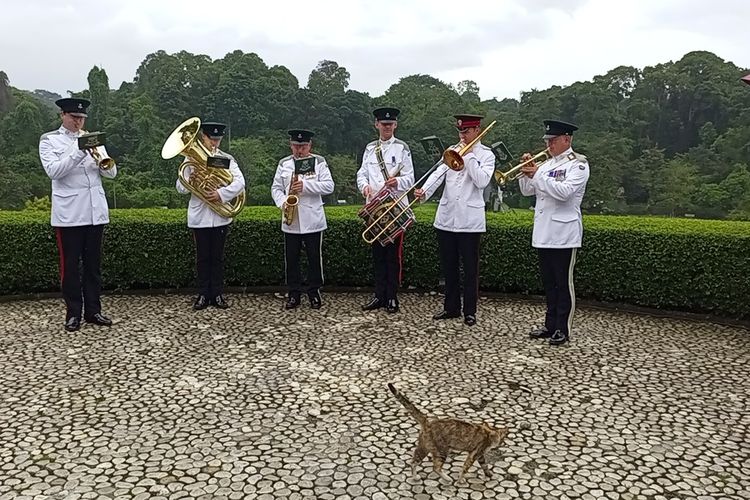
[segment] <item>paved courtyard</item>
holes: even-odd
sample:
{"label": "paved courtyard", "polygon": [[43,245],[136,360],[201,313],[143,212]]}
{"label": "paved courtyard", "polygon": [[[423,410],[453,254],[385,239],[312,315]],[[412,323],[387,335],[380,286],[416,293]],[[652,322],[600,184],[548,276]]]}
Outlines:
{"label": "paved courtyard", "polygon": [[[571,344],[557,348],[527,337],[528,328],[542,318],[541,304],[488,298],[480,302],[478,325],[469,329],[459,320],[431,321],[442,300],[436,295],[403,294],[401,314],[360,313],[365,294],[326,294],[323,310],[282,311],[283,299],[273,294],[230,295],[231,309],[192,312],[190,296],[105,296],[103,310],[117,322],[109,329],[87,325],[73,335],[62,330],[63,308],[61,300],[20,301],[0,304],[0,499],[154,498],[257,499],[548,499],[750,499],[750,332],[741,328],[580,308]],[[411,479],[408,465],[419,426],[385,388],[390,380],[427,414],[510,427],[505,444],[487,456],[494,477],[486,479],[476,465],[469,471],[466,487],[447,483],[431,472],[429,459],[422,463],[418,480]],[[447,472],[455,481],[465,454],[449,458]]]}

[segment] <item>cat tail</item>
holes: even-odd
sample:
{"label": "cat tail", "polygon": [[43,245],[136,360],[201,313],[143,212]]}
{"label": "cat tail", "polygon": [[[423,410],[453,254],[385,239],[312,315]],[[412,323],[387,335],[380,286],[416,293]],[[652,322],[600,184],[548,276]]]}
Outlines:
{"label": "cat tail", "polygon": [[392,383],[387,383],[388,387],[391,392],[396,398],[419,424],[423,428],[425,428],[428,422],[427,417],[414,406]]}

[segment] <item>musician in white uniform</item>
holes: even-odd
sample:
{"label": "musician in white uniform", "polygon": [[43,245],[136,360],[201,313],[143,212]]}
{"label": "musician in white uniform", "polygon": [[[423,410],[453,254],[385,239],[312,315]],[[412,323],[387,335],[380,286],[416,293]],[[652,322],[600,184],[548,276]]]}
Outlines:
{"label": "musician in white uniform", "polygon": [[[311,153],[313,132],[302,129],[288,130],[292,154],[281,159],[278,164],[271,188],[272,196],[277,207],[282,209],[282,218],[281,227],[284,234],[285,248],[285,268],[288,298],[284,308],[293,309],[300,305],[302,292],[306,290],[312,309],[319,309],[322,305],[320,289],[323,284],[322,253],[322,233],[328,227],[321,197],[334,192],[334,184],[329,167],[322,156]],[[288,195],[297,195],[298,203],[290,224],[286,224],[284,214]],[[303,244],[306,251],[308,264],[307,287],[303,288],[299,259]]]}
{"label": "musician in white uniform", "polygon": [[[552,157],[537,166],[533,161],[521,169],[525,176],[519,179],[521,193],[526,196],[536,196],[532,246],[538,249],[541,274],[546,296],[546,306],[545,325],[530,332],[531,338],[549,338],[550,345],[561,345],[569,340],[575,308],[575,297],[573,276],[577,249],[581,247],[583,231],[581,205],[589,175],[589,166],[586,157],[572,150],[572,133],[579,128],[572,124],[555,120],[544,120],[545,134],[543,138]],[[526,152],[521,161],[528,161],[532,156]]]}
{"label": "musician in white uniform", "polygon": [[[60,258],[60,271],[63,294],[66,306],[65,330],[73,332],[80,329],[82,316],[89,323],[104,326],[111,326],[112,320],[101,313],[101,263],[103,228],[109,221],[108,206],[101,177],[115,178],[117,171],[116,165],[103,170],[88,151],[79,149],[78,139],[82,134],[90,100],[77,98],[64,98],[56,101],[56,105],[60,108],[62,124],[60,128],[40,136],[39,152],[42,165],[51,180],[52,194],[51,224],[55,229]],[[102,157],[108,157],[105,146],[99,146],[98,151]],[[82,260],[83,273],[79,273],[79,264]]]}
{"label": "musician in white uniform", "polygon": [[[478,281],[479,277],[479,250],[481,234],[486,231],[485,206],[483,192],[495,170],[495,158],[490,148],[478,142],[464,156],[464,168],[460,171],[451,170],[445,165],[439,166],[424,183],[423,188],[415,190],[415,196],[425,200],[430,198],[441,184],[445,184],[434,222],[437,232],[441,265],[445,280],[445,294],[443,310],[434,315],[432,319],[439,320],[459,317],[463,311],[465,325],[472,326],[477,322]],[[469,143],[480,134],[482,116],[466,114],[454,115],[461,143],[453,147],[458,149],[460,145]],[[460,283],[460,260],[463,261],[464,276],[463,291],[463,309],[461,304]]]}
{"label": "musician in white uniform", "polygon": [[[232,220],[218,214],[202,199],[192,194],[188,206],[187,224],[193,231],[196,250],[196,270],[198,279],[199,293],[193,304],[193,310],[201,310],[211,305],[224,310],[230,306],[223,295],[225,247],[226,240]],[[226,186],[221,187],[205,194],[207,201],[222,203],[230,202],[245,190],[245,179],[234,157],[218,148],[226,131],[226,124],[214,122],[201,122],[200,139],[214,157],[224,158],[232,175],[232,181]],[[175,189],[182,194],[191,193],[178,178]],[[190,166],[184,174],[189,177],[193,174]]]}
{"label": "musician in white uniform", "polygon": [[[375,127],[379,133],[379,139],[371,142],[366,146],[361,166],[357,173],[357,186],[367,203],[383,189],[389,189],[394,199],[399,197],[414,184],[414,172],[410,150],[408,145],[394,136],[400,110],[392,107],[381,107],[373,111],[375,118]],[[394,242],[389,242],[384,245],[377,241],[371,244],[373,257],[375,280],[375,295],[368,303],[362,306],[363,312],[385,307],[388,313],[395,313],[399,311],[399,303],[397,297],[397,290],[401,280],[403,241],[403,231]],[[406,204],[405,198],[401,204]]]}

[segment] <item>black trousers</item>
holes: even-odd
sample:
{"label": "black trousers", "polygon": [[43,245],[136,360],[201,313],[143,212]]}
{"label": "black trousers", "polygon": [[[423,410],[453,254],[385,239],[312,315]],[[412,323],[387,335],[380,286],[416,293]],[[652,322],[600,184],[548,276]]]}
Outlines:
{"label": "black trousers", "polygon": [[538,248],[541,275],[545,291],[547,308],[546,307],[545,326],[548,331],[560,330],[565,333],[570,333],[575,306],[575,297],[573,275],[577,249],[572,248],[560,249],[546,249]]}
{"label": "black trousers", "polygon": [[444,310],[453,314],[460,314],[462,310],[460,295],[460,261],[462,261],[464,273],[463,292],[463,316],[476,315],[478,296],[479,254],[479,246],[482,233],[463,233],[443,231],[438,229],[437,233],[441,266],[445,281],[445,289]]}
{"label": "black trousers", "polygon": [[286,281],[290,295],[299,296],[304,291],[300,268],[300,255],[303,244],[305,249],[308,263],[307,276],[307,294],[317,294],[323,283],[322,260],[322,231],[313,233],[301,234],[284,233],[285,249],[285,261]]}
{"label": "black trousers", "polygon": [[196,248],[196,267],[200,294],[209,298],[213,298],[223,293],[224,269],[224,253],[226,238],[229,231],[229,225],[215,227],[193,229]]}
{"label": "black trousers", "polygon": [[401,278],[403,241],[404,235],[402,234],[397,240],[384,246],[378,242],[372,243],[372,251],[374,267],[375,283],[375,296],[380,302],[397,298],[397,291]]}
{"label": "black trousers", "polygon": [[[82,312],[87,319],[101,311],[101,266],[102,244],[104,225],[90,225],[71,227],[55,227],[60,259],[60,272],[63,296],[66,304],[66,320],[72,317],[81,317]],[[82,274],[80,268],[82,263]]]}

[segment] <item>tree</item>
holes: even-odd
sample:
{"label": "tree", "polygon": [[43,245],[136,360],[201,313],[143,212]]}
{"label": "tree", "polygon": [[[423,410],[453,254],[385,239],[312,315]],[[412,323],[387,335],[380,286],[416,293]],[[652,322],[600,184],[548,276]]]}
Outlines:
{"label": "tree", "polygon": [[693,199],[698,187],[697,168],[682,156],[678,156],[667,163],[665,168],[654,183],[656,192],[653,197],[653,212],[659,214],[667,214],[671,216],[683,215],[694,210]]}
{"label": "tree", "polygon": [[89,98],[91,101],[91,105],[88,111],[87,126],[88,130],[99,130],[103,129],[108,112],[109,95],[110,91],[108,77],[104,69],[94,66],[90,71],[88,75],[89,93]]}
{"label": "tree", "polygon": [[321,97],[328,97],[332,95],[343,94],[349,86],[350,73],[344,67],[340,67],[335,61],[325,60],[319,62],[315,69],[311,73],[308,79],[307,88]]}
{"label": "tree", "polygon": [[4,71],[0,71],[0,114],[6,113],[10,109],[12,102],[11,103],[12,98],[10,88],[9,80],[7,75]]}

